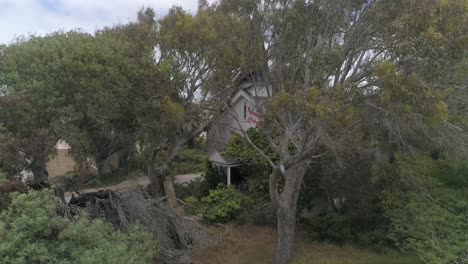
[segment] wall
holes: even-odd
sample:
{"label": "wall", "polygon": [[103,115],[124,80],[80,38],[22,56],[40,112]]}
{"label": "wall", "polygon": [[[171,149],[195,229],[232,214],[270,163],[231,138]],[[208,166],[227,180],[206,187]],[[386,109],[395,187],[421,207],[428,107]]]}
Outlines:
{"label": "wall", "polygon": [[[208,142],[208,151],[211,153],[217,151],[222,152],[228,144],[231,137],[232,133],[239,133],[239,125],[233,116],[229,113],[225,113],[221,119],[215,124],[210,128],[207,134]],[[255,107],[255,106],[243,97],[239,97],[234,106],[233,105],[233,109],[239,120],[241,127],[244,131],[255,127],[259,124],[260,116]],[[245,107],[245,117],[244,114],[244,105]]]}

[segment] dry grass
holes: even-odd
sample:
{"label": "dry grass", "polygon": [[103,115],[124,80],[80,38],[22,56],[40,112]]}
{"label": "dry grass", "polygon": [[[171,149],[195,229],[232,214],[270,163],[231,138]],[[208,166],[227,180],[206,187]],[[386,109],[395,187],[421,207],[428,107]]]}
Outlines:
{"label": "dry grass", "polygon": [[[200,264],[241,264],[264,263],[272,263],[273,258],[276,245],[276,231],[272,228],[263,227],[248,225],[239,226],[235,225],[229,225],[229,229],[223,241],[195,252],[193,263]],[[382,255],[368,251],[358,249],[352,246],[339,246],[311,241],[304,237],[298,237],[295,247],[295,253],[296,257],[293,263],[300,264],[407,264],[414,264],[421,263],[416,258],[393,253]]]}

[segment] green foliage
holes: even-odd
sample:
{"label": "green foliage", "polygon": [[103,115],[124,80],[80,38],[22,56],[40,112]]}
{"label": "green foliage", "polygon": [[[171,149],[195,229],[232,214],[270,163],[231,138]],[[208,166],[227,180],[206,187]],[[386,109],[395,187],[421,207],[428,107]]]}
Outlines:
{"label": "green foliage", "polygon": [[272,227],[276,225],[276,212],[273,207],[269,199],[265,198],[253,198],[253,202],[252,205],[245,208],[237,218],[237,222],[240,224],[250,224],[262,226],[270,226]]}
{"label": "green foliage", "polygon": [[193,211],[202,215],[205,220],[212,223],[220,222],[224,223],[228,221],[236,219],[241,212],[253,203],[252,199],[236,190],[232,185],[227,187],[220,185],[215,189],[210,191],[208,196],[204,197],[200,200],[194,197],[188,197],[185,201],[193,206]]}
{"label": "green foliage", "polygon": [[14,178],[15,179],[7,179],[6,174],[0,171],[0,212],[3,210],[7,209],[11,201],[10,194],[14,192],[22,193],[27,192],[28,189],[26,185],[18,179]]}
{"label": "green foliage", "polygon": [[203,176],[206,182],[209,189],[212,190],[217,188],[219,184],[224,184],[225,182],[225,177],[221,170],[221,169],[214,165],[208,160],[206,160],[205,165],[205,172],[204,176]]}
{"label": "green foliage", "polygon": [[345,242],[353,241],[354,237],[352,233],[351,226],[351,222],[350,218],[344,215],[334,212],[330,212],[325,214],[320,215],[311,219],[310,224],[312,228],[318,235],[320,239],[325,240],[342,243]]}
{"label": "green foliage", "polygon": [[391,242],[387,237],[388,221],[384,215],[381,202],[382,183],[374,178],[371,172],[373,157],[350,155],[343,160],[348,164],[347,169],[342,171],[335,168],[317,165],[307,171],[298,201],[299,220],[312,231],[310,235],[321,240],[339,243],[350,243],[365,247],[370,247],[375,250],[383,250],[392,246]]}
{"label": "green foliage", "polygon": [[193,214],[201,214],[202,212],[202,205],[200,201],[200,198],[198,198],[194,196],[189,196],[184,199],[184,201],[189,205],[186,209],[188,213]]}
{"label": "green foliage", "polygon": [[205,168],[206,155],[203,148],[195,148],[185,147],[176,159],[173,165],[172,174],[177,175],[183,174],[203,172]]}
{"label": "green foliage", "polygon": [[201,178],[197,178],[187,183],[182,184],[174,183],[174,185],[175,191],[178,198],[183,200],[191,196],[195,197],[198,199],[200,199],[205,196],[209,194],[209,190],[207,182],[203,179]]}
{"label": "green foliage", "polygon": [[[242,163],[241,173],[247,181],[247,192],[249,196],[268,196],[269,186],[269,177],[271,172],[271,168],[267,161],[249,144],[245,138],[237,134],[234,134],[231,139],[224,153],[234,157]],[[262,150],[269,158],[275,162],[278,160],[278,155],[273,151],[269,142],[264,133],[261,129],[252,129],[247,130],[247,133],[254,144]]]}
{"label": "green foliage", "polygon": [[391,221],[392,232],[390,236],[401,249],[415,252],[427,263],[466,263],[468,254],[468,235],[466,231],[468,227],[468,185],[466,179],[468,173],[466,161],[442,160],[437,160],[424,156],[407,156],[401,155],[397,157],[398,175],[385,192],[385,206],[386,212]]}
{"label": "green foliage", "polygon": [[127,234],[117,231],[109,224],[105,223],[101,220],[89,220],[85,215],[81,215],[71,221],[59,215],[59,204],[55,197],[52,190],[43,190],[24,194],[14,193],[9,208],[0,214],[0,258],[3,263],[25,263],[139,263],[152,263],[157,253],[157,248],[153,237],[140,226],[136,225],[131,226]]}

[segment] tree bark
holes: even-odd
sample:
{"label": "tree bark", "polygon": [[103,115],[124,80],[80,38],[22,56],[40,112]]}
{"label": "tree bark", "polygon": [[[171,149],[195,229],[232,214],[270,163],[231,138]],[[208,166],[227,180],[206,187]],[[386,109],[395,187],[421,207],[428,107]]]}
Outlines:
{"label": "tree bark", "polygon": [[147,172],[150,182],[150,188],[153,196],[160,198],[164,196],[165,196],[163,181],[163,175],[161,175],[160,171],[157,170],[155,166],[155,162],[154,157],[149,157],[146,163],[147,168]]}
{"label": "tree bark", "polygon": [[96,165],[98,170],[98,174],[99,176],[103,176],[111,173],[112,171],[109,164],[109,157],[108,157],[103,160],[96,161]]}
{"label": "tree bark", "polygon": [[277,213],[277,229],[278,233],[277,250],[275,258],[275,264],[289,264],[293,256],[295,230],[296,220],[297,202],[303,178],[306,172],[308,165],[308,161],[302,161],[285,170],[285,183],[282,191],[278,198],[276,211]]}
{"label": "tree bark", "polygon": [[96,161],[96,165],[98,169],[98,175],[101,176],[107,175],[115,172],[119,170],[123,170],[128,172],[128,164],[127,160],[130,154],[129,150],[124,148],[111,153],[111,154],[104,158],[105,159],[100,159]]}
{"label": "tree bark", "polygon": [[165,193],[167,197],[167,202],[170,207],[174,209],[179,210],[180,207],[177,201],[176,195],[173,183],[173,180],[171,176],[167,175],[163,177],[163,185]]}
{"label": "tree bark", "polygon": [[45,165],[37,165],[32,168],[33,177],[33,181],[31,185],[32,188],[37,189],[41,189],[49,187],[48,177],[48,173]]}

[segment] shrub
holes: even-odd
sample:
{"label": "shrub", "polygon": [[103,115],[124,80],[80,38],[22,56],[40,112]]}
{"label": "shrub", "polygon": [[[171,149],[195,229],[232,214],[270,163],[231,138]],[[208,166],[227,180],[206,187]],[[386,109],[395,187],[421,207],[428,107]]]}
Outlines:
{"label": "shrub", "polygon": [[253,202],[249,197],[239,192],[232,186],[226,187],[220,184],[217,189],[210,191],[208,196],[204,197],[200,200],[194,197],[190,197],[184,200],[193,206],[193,213],[200,213],[207,222],[219,222],[224,223],[228,221],[236,219],[243,210],[251,205]]}
{"label": "shrub", "polygon": [[188,213],[196,215],[197,214],[201,214],[202,212],[202,205],[199,198],[193,196],[189,196],[184,199],[185,202],[189,205],[186,209]]}
{"label": "shrub", "polygon": [[[247,141],[244,137],[234,134],[231,139],[224,153],[236,158],[242,163],[241,172],[247,183],[247,187],[246,191],[250,197],[263,198],[268,197],[269,187],[269,177],[271,172],[271,168],[266,159],[261,156]],[[251,128],[247,132],[250,138],[271,160],[276,161],[279,159],[278,155],[273,151],[267,138],[261,129],[255,129]]]}
{"label": "shrub", "polygon": [[176,159],[173,165],[173,169],[172,173],[175,175],[192,173],[203,172],[205,168],[205,164],[206,156],[204,149],[198,148],[189,148],[187,147],[182,150],[180,154]]}
{"label": "shrub", "polygon": [[351,220],[347,216],[339,214],[335,212],[328,212],[312,218],[309,223],[313,231],[317,234],[320,239],[330,241],[337,242],[341,243],[353,240],[353,236],[351,226]]}
{"label": "shrub", "polygon": [[176,192],[178,198],[184,200],[188,197],[192,196],[198,199],[200,199],[205,196],[208,195],[209,191],[208,185],[206,181],[201,178],[197,178],[187,183],[182,184],[178,183],[174,183],[175,192]]}
{"label": "shrub", "polygon": [[152,236],[139,225],[132,225],[127,235],[114,229],[111,225],[99,220],[90,221],[85,215],[81,215],[72,221],[59,215],[59,204],[55,198],[51,189],[23,194],[15,193],[11,195],[12,201],[8,209],[0,213],[0,258],[3,263],[21,264],[25,263],[152,263],[156,255],[156,245]]}
{"label": "shrub", "polygon": [[430,157],[420,156],[403,156],[399,155],[396,161],[398,177],[393,180],[393,185],[388,188],[385,193],[385,204],[386,213],[391,222],[391,232],[390,236],[398,247],[406,251],[411,251],[419,255],[425,263],[435,264],[464,263],[468,262],[468,215],[468,182],[465,178],[468,174],[468,167],[466,162],[462,162],[450,160],[434,160]]}
{"label": "shrub", "polygon": [[251,224],[263,226],[274,226],[277,222],[276,213],[272,206],[270,201],[266,199],[260,199],[262,200],[257,200],[250,206],[246,208],[241,213],[238,217],[238,222],[242,224]]}
{"label": "shrub", "polygon": [[209,189],[212,190],[217,188],[219,184],[223,184],[224,182],[225,177],[223,173],[219,168],[215,166],[209,160],[205,160],[205,171],[204,178]]}
{"label": "shrub", "polygon": [[7,179],[5,175],[0,172],[0,212],[3,210],[7,209],[11,201],[10,197],[10,193],[15,192],[20,192],[22,193],[27,192],[28,188],[26,184],[24,184],[21,180],[16,178],[9,180]]}

